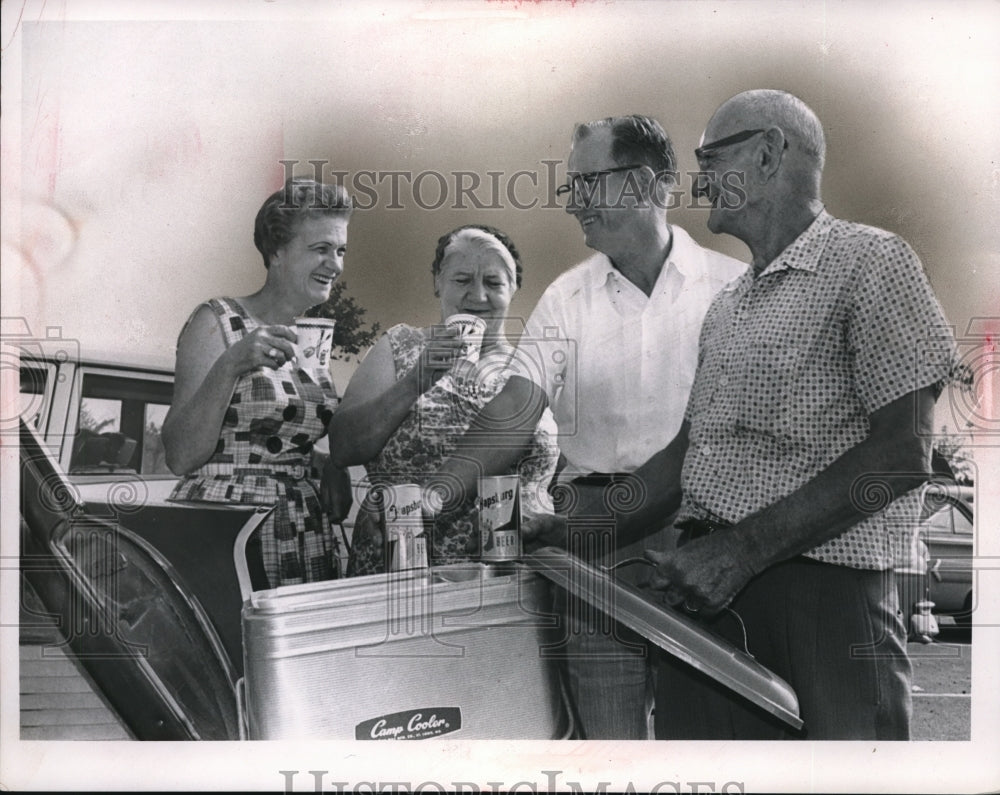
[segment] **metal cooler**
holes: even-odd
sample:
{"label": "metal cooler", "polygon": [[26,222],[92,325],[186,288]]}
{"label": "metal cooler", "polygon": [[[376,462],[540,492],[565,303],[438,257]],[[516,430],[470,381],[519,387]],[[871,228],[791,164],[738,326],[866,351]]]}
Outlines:
{"label": "metal cooler", "polygon": [[493,567],[467,564],[252,591],[241,537],[236,545],[235,560],[243,598],[244,677],[239,694],[248,739],[420,739],[446,735],[453,739],[558,739],[571,735],[572,727],[554,660],[541,656],[555,622],[548,609],[549,587],[543,578],[522,566]]}
{"label": "metal cooler", "polygon": [[252,592],[244,551],[246,533],[237,541],[235,558],[243,601],[244,680],[238,697],[249,739],[318,738],[368,740],[429,738],[448,734],[453,739],[555,739],[572,737],[573,723],[556,668],[559,659],[561,619],[550,612],[548,580],[576,595],[796,729],[802,728],[796,695],[786,682],[739,649],[690,618],[659,603],[654,595],[632,586],[562,550],[546,548],[507,564],[460,564]]}

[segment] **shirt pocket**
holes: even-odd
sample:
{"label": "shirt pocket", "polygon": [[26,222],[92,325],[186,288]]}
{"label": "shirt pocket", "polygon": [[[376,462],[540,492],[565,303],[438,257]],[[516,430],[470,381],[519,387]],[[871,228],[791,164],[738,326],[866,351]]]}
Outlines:
{"label": "shirt pocket", "polygon": [[735,414],[738,430],[754,432],[780,439],[789,438],[796,431],[791,426],[792,408],[791,404],[795,396],[797,377],[801,361],[801,347],[785,343],[765,342],[758,344],[746,352],[740,364],[741,379]]}

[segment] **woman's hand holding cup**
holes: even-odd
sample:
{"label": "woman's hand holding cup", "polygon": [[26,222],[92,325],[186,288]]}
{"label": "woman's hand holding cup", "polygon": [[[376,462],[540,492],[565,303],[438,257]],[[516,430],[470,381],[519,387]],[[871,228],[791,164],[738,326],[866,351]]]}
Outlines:
{"label": "woman's hand holding cup", "polygon": [[446,326],[433,326],[431,330],[430,338],[422,351],[418,365],[413,371],[418,379],[420,395],[426,392],[446,373],[452,368],[459,357],[464,344],[463,340],[458,329]]}
{"label": "woman's hand holding cup", "polygon": [[475,371],[475,367],[479,359],[487,324],[482,318],[475,315],[459,313],[449,316],[445,321],[446,327],[457,330],[462,343],[456,360],[453,366],[457,378],[462,379],[472,377]]}
{"label": "woman's hand holding cup", "polygon": [[450,371],[471,370],[478,360],[487,324],[481,318],[467,314],[457,314],[447,318],[444,325],[433,326],[430,331],[430,339],[422,351],[420,360],[415,370],[419,383],[419,388],[421,395],[432,387],[443,375]]}
{"label": "woman's hand holding cup", "polygon": [[283,325],[259,326],[228,349],[238,376],[265,366],[277,370],[287,362],[295,360],[296,356],[294,345],[297,339],[296,333],[292,328]]}

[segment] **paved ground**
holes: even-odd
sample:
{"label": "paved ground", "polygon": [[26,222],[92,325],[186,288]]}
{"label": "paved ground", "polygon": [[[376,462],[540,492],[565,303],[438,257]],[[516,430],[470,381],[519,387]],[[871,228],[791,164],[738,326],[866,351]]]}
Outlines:
{"label": "paved ground", "polygon": [[908,649],[913,666],[913,720],[911,726],[912,740],[970,740],[971,698],[971,631],[956,627],[949,619],[940,618],[941,632],[933,644],[910,643]]}

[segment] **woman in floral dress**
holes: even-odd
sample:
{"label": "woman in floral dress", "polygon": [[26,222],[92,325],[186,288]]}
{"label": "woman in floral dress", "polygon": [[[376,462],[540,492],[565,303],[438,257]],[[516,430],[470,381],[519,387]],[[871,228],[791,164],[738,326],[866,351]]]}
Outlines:
{"label": "woman in floral dress", "polygon": [[[456,229],[440,239],[432,269],[436,297],[440,300],[442,321],[457,313],[481,317],[487,325],[477,365],[458,378],[455,368],[441,370],[440,360],[451,361],[461,343],[452,330],[441,327],[417,328],[405,324],[392,327],[366,357],[349,384],[330,430],[332,456],[337,465],[365,464],[372,486],[357,516],[347,575],[369,574],[386,571],[386,546],[381,527],[378,492],[380,486],[425,483],[454,449],[476,415],[501,389],[509,374],[507,365],[515,350],[503,333],[509,304],[521,282],[521,263],[515,246],[504,234],[488,226],[470,225]],[[522,513],[529,515],[553,511],[547,489],[558,459],[555,422],[547,410],[534,433],[531,448],[517,465]],[[429,531],[431,563],[451,563],[477,558],[480,549],[475,505],[470,501],[453,511],[436,517]]]}

